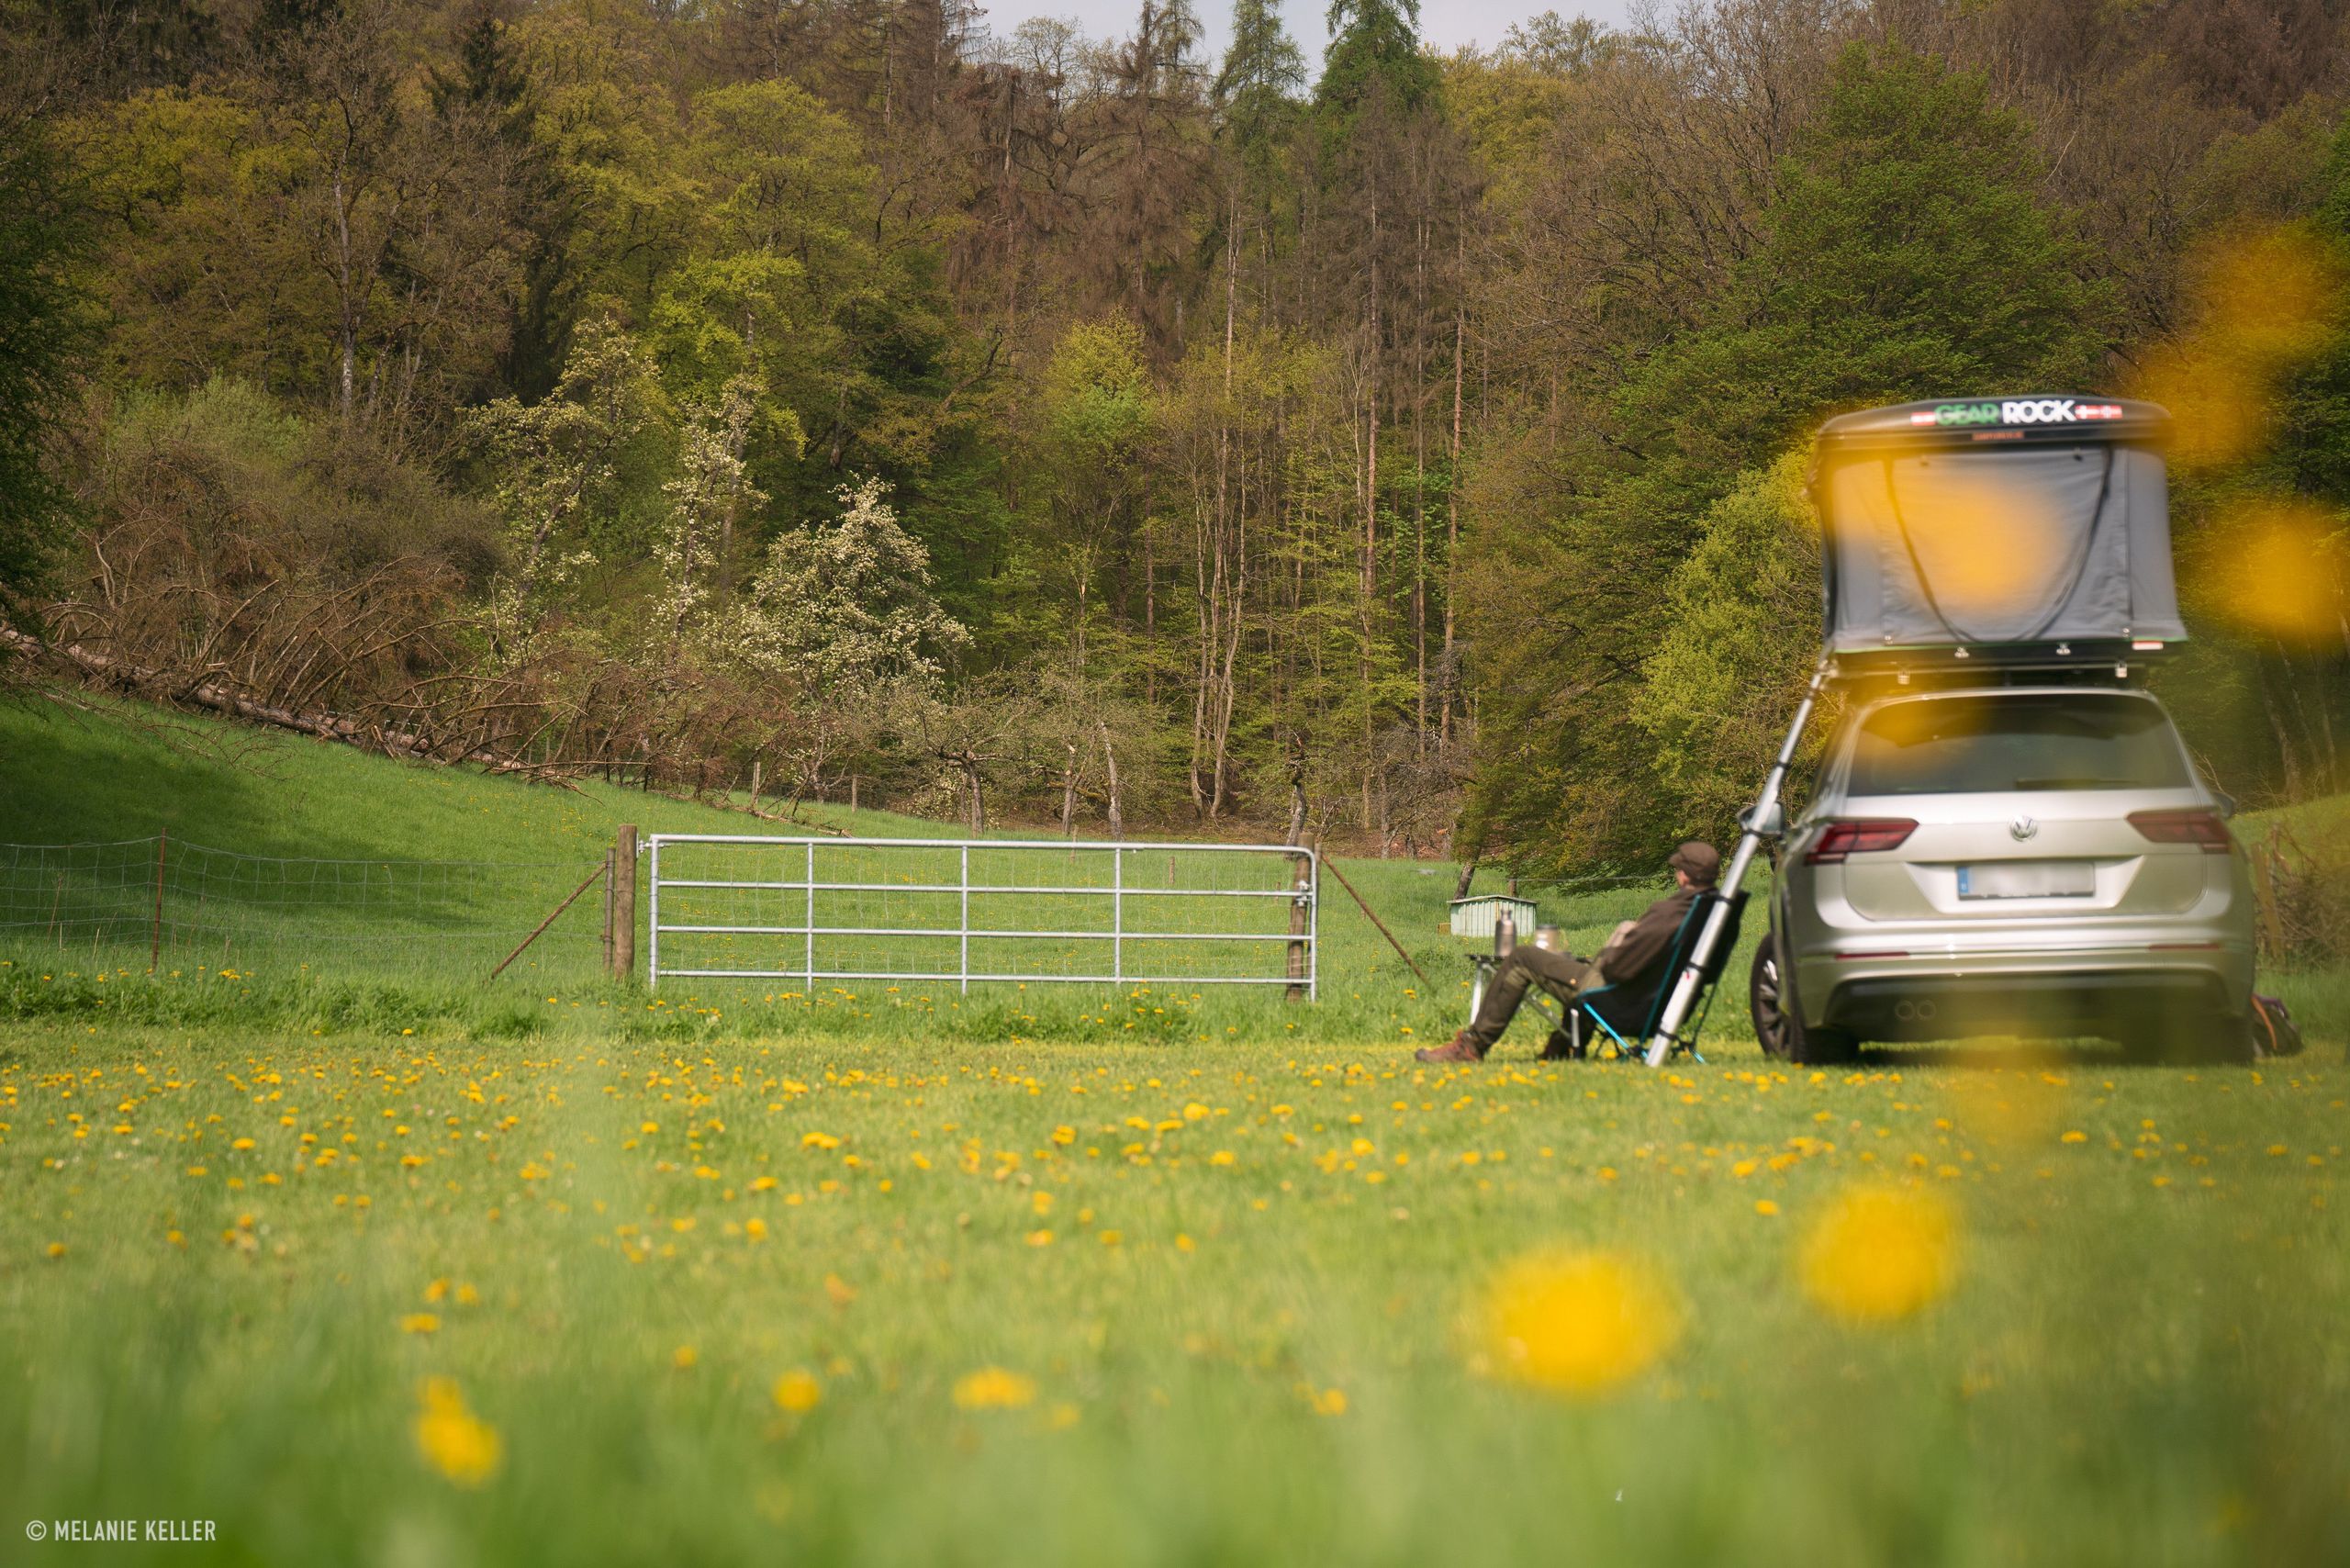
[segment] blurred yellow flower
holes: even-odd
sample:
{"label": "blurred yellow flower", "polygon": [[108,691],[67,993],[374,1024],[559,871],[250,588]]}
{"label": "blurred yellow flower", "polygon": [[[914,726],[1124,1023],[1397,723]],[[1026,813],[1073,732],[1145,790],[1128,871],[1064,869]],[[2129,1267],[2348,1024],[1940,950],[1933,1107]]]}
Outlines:
{"label": "blurred yellow flower", "polygon": [[1348,1407],[1348,1398],[1343,1390],[1337,1388],[1316,1391],[1309,1384],[1300,1384],[1300,1391],[1316,1414],[1332,1417],[1344,1415]]}
{"label": "blurred yellow flower", "polygon": [[1576,1394],[1599,1394],[1630,1380],[1657,1361],[1678,1339],[1680,1311],[1667,1288],[1636,1260],[1615,1252],[1583,1251],[1539,1254],[1520,1259],[1503,1269],[1489,1288],[1484,1306],[1483,1340],[1494,1368],[1503,1376],[1552,1391]]}
{"label": "blurred yellow flower", "polygon": [[794,1414],[804,1414],[815,1408],[822,1400],[822,1388],[813,1374],[803,1369],[796,1368],[780,1375],[772,1387],[771,1395],[777,1406]]}
{"label": "blurred yellow flower", "polygon": [[411,1334],[427,1335],[436,1332],[441,1326],[441,1320],[436,1315],[429,1313],[416,1313],[402,1317],[399,1324],[403,1331]]}
{"label": "blurred yellow flower", "polygon": [[1036,1390],[1034,1379],[991,1365],[968,1374],[955,1383],[952,1397],[957,1406],[968,1410],[1024,1407],[1034,1401]]}
{"label": "blurred yellow flower", "polygon": [[1886,1187],[1861,1187],[1840,1196],[1809,1228],[1798,1260],[1804,1288],[1817,1304],[1837,1316],[1858,1322],[1889,1321],[1911,1315],[1949,1291],[1956,1271],[1955,1218],[1949,1205],[1933,1193]]}
{"label": "blurred yellow flower", "polygon": [[691,1345],[680,1345],[674,1350],[672,1359],[675,1369],[682,1371],[692,1370],[699,1362],[699,1350]]}
{"label": "blurred yellow flower", "polygon": [[421,1409],[412,1424],[416,1441],[423,1458],[449,1480],[460,1485],[477,1488],[495,1473],[501,1461],[502,1446],[498,1432],[469,1411],[456,1382],[447,1377],[432,1377],[422,1385]]}

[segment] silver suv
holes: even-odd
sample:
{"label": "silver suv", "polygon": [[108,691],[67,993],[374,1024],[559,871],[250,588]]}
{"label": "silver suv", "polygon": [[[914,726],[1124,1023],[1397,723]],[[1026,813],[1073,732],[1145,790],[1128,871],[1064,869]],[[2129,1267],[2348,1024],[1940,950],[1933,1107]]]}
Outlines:
{"label": "silver suv", "polygon": [[1855,708],[1832,740],[1814,798],[1786,836],[1765,938],[1751,969],[1751,1010],[1764,1050],[1803,1063],[1851,1060],[1862,1041],[1912,1042],[1985,1035],[2109,1038],[2138,1055],[2236,1058],[2248,1053],[2255,915],[2246,859],[2225,823],[2232,804],[2201,782],[2166,713],[2152,696],[2124,689],[2052,685],[1897,694]]}

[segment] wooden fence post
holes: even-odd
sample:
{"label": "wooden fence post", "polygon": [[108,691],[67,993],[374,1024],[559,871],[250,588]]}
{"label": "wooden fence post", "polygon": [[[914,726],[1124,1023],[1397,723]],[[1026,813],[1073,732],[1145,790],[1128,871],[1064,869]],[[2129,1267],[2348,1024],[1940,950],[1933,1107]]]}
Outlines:
{"label": "wooden fence post", "polygon": [[624,823],[618,827],[612,862],[611,977],[623,981],[632,977],[635,963],[637,889],[637,825]]}
{"label": "wooden fence post", "polygon": [[614,971],[614,914],[615,911],[614,880],[615,854],[608,848],[604,860],[603,910],[601,932],[601,955],[602,966],[609,976]]}

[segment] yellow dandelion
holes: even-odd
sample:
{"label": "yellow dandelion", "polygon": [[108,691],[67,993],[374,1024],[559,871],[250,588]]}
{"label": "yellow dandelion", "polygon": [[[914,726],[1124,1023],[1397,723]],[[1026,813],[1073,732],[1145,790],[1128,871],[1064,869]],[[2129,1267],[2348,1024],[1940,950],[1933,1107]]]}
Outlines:
{"label": "yellow dandelion", "polygon": [[1033,1248],[1042,1248],[1051,1246],[1055,1238],[1054,1232],[1048,1228],[1041,1228],[1026,1234],[1026,1244]]}
{"label": "yellow dandelion", "polygon": [[968,1410],[1024,1407],[1033,1402],[1037,1389],[1033,1379],[996,1366],[989,1366],[967,1374],[954,1384],[952,1398],[957,1407]]}
{"label": "yellow dandelion", "polygon": [[1753,1211],[1759,1215],[1767,1217],[1777,1215],[1780,1212],[1779,1205],[1774,1201],[1767,1199],[1756,1201]]}
{"label": "yellow dandelion", "polygon": [[673,1366],[679,1371],[689,1371],[698,1365],[699,1354],[697,1348],[690,1345],[680,1345],[674,1350],[672,1359]]}
{"label": "yellow dandelion", "polygon": [[1804,1289],[1818,1305],[1835,1316],[1855,1322],[1890,1321],[1911,1315],[1946,1293],[1953,1281],[1956,1262],[1955,1218],[1950,1205],[1933,1193],[1885,1187],[1861,1187],[1841,1196],[1809,1228],[1798,1260]]}
{"label": "yellow dandelion", "polygon": [[432,1377],[422,1385],[421,1408],[413,1424],[414,1436],[422,1457],[446,1478],[461,1486],[479,1487],[498,1470],[503,1448],[498,1432],[470,1411],[455,1381],[446,1377]]}
{"label": "yellow dandelion", "polygon": [[46,1255],[52,1260],[62,1259],[66,1254],[68,1249],[66,1244],[60,1242],[50,1242],[46,1249]]}
{"label": "yellow dandelion", "polygon": [[402,1316],[399,1327],[406,1333],[420,1335],[429,1335],[437,1331],[441,1326],[440,1316],[431,1313],[416,1313]]}
{"label": "yellow dandelion", "polygon": [[1483,1330],[1492,1364],[1502,1376],[1571,1395],[1603,1394],[1632,1379],[1661,1358],[1679,1338],[1681,1312],[1668,1289],[1637,1260],[1615,1252],[1566,1252],[1527,1256],[1503,1269],[1487,1294]]}
{"label": "yellow dandelion", "polygon": [[804,1369],[795,1368],[780,1375],[772,1386],[771,1396],[778,1407],[793,1414],[804,1414],[812,1410],[822,1401],[822,1387],[815,1376]]}

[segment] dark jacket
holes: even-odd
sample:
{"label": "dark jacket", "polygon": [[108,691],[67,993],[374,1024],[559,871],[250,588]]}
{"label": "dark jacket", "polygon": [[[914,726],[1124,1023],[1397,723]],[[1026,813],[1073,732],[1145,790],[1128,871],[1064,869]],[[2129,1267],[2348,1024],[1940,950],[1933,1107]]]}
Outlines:
{"label": "dark jacket", "polygon": [[1628,930],[1603,948],[1596,960],[1604,981],[1630,989],[1660,979],[1657,972],[1667,959],[1674,938],[1698,892],[1694,889],[1677,889],[1673,893],[1651,905]]}

